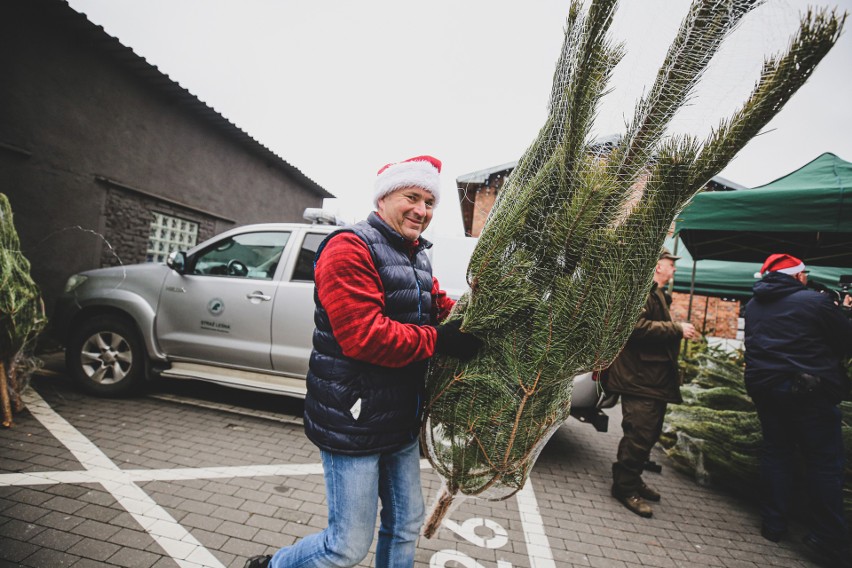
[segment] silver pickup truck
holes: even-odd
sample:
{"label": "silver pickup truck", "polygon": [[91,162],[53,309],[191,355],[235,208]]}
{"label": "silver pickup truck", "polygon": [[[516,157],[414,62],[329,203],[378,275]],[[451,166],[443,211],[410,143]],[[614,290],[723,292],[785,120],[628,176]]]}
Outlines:
{"label": "silver pickup truck", "polygon": [[[314,299],[313,262],[318,245],[337,226],[318,224],[259,224],[233,228],[185,252],[172,253],[166,264],[147,263],[90,270],[71,276],[57,305],[53,320],[55,333],[65,346],[66,369],[87,392],[104,396],[121,396],[140,390],[148,376],[197,379],[242,389],[304,397],[313,328]],[[574,380],[572,415],[605,430],[607,418],[599,409],[600,395],[590,372]]]}

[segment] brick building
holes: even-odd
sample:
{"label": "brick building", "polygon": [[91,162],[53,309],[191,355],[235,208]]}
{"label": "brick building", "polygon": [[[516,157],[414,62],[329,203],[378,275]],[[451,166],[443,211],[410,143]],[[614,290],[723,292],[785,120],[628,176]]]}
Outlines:
{"label": "brick building", "polygon": [[[516,161],[463,175],[457,178],[457,184],[465,236],[478,237],[501,189],[509,175],[517,164]],[[741,302],[736,300],[694,295],[690,307],[690,294],[673,292],[672,317],[678,321],[686,321],[688,313],[691,322],[706,335],[728,339],[736,339],[740,338],[741,322],[740,316]],[[715,191],[722,191],[741,188],[743,187],[717,176],[709,182],[704,190]],[[598,142],[602,144],[611,144],[612,140],[608,138]]]}
{"label": "brick building", "polygon": [[493,206],[497,195],[508,176],[517,164],[517,161],[486,169],[461,176],[456,179],[464,229],[466,236],[478,237]]}
{"label": "brick building", "polygon": [[[694,295],[692,298],[691,315],[689,319],[704,335],[728,339],[741,339],[742,324],[740,313],[743,304],[737,300],[706,296]],[[689,301],[691,296],[687,293],[672,292],[673,301],[670,308],[672,316],[675,321],[686,321],[690,310]]]}

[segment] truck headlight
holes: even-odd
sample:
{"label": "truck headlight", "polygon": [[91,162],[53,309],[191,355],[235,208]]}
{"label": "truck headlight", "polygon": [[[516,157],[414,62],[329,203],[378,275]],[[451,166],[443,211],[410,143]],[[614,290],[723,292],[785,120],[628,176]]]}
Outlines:
{"label": "truck headlight", "polygon": [[84,283],[89,277],[79,274],[75,274],[70,277],[67,281],[64,290],[65,293],[68,293],[74,290]]}

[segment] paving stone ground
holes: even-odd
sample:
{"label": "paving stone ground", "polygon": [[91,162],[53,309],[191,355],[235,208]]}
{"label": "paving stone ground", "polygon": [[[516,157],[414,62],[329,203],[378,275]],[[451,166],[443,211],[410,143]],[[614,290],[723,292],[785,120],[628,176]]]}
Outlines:
{"label": "paving stone ground", "polygon": [[[179,390],[160,387],[149,395],[130,399],[99,399],[82,394],[60,373],[46,373],[33,379],[34,392],[47,404],[16,415],[15,427],[0,431],[0,567],[96,567],[160,568],[208,566],[241,568],[247,556],[273,551],[325,526],[326,512],[318,450],[304,436],[299,417],[301,403],[277,397],[219,391],[203,383],[184,382]],[[664,493],[650,520],[633,515],[609,495],[611,464],[620,435],[618,408],[610,410],[610,433],[601,433],[573,419],[561,427],[543,451],[532,473],[532,492],[502,501],[463,500],[433,539],[419,539],[416,566],[480,568],[591,566],[605,568],[668,567],[813,567],[799,542],[803,529],[794,525],[794,540],[774,545],[759,536],[759,517],[754,504],[712,488],[703,487],[673,469],[663,453],[655,450],[654,459],[663,466],[662,473],[646,473],[646,481]],[[428,506],[442,485],[433,470],[423,469],[423,492]],[[372,566],[372,553],[361,565]]]}

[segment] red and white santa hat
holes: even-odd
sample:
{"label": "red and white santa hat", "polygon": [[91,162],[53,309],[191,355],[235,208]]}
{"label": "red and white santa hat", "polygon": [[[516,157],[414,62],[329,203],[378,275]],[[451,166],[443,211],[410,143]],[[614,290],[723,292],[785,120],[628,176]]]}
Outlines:
{"label": "red and white santa hat", "polygon": [[790,275],[794,275],[806,270],[804,263],[800,259],[788,254],[781,253],[769,255],[765,261],[756,277],[761,277],[769,272],[778,272]]}
{"label": "red and white santa hat", "polygon": [[424,155],[415,157],[396,163],[387,164],[378,170],[374,190],[374,204],[377,208],[379,199],[400,188],[415,186],[430,192],[434,197],[435,206],[440,201],[440,173],[442,165],[441,161],[431,156]]}

